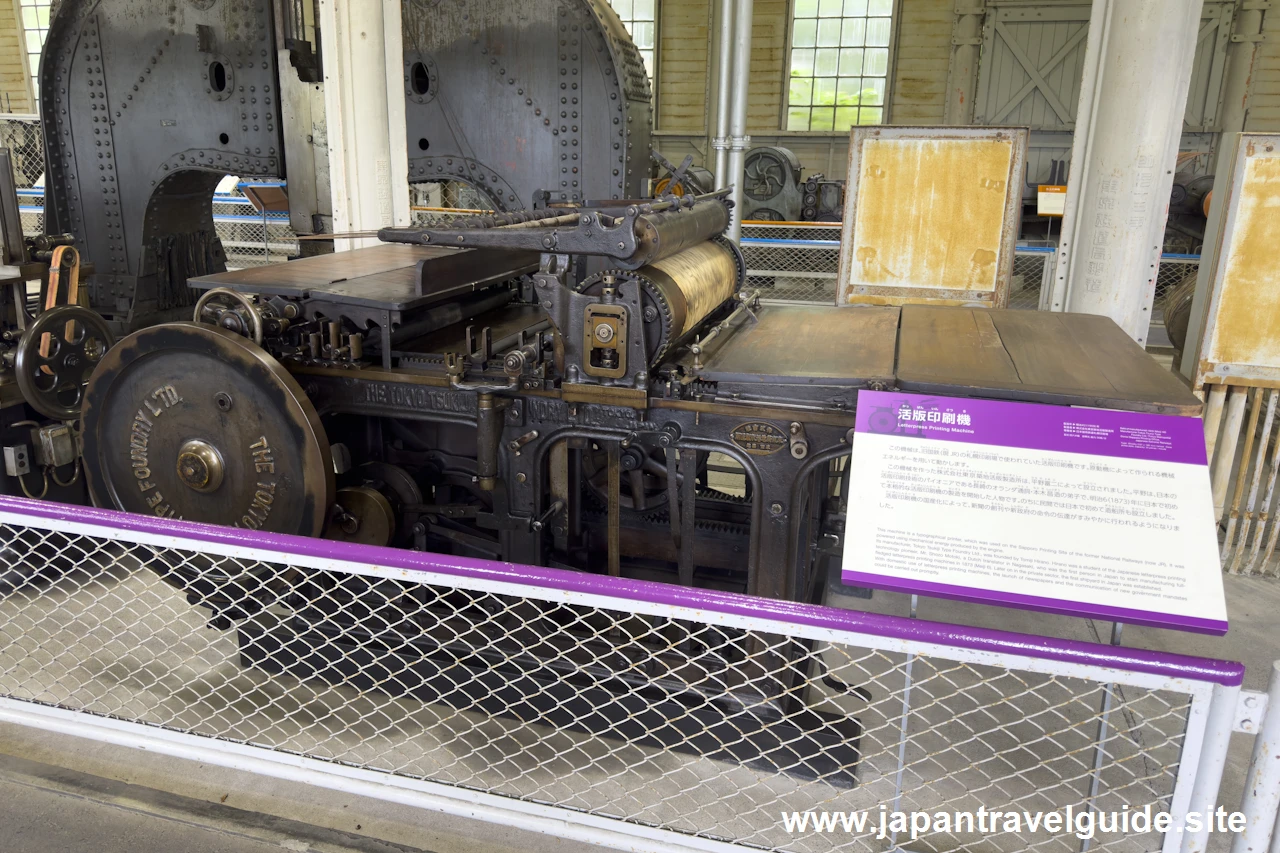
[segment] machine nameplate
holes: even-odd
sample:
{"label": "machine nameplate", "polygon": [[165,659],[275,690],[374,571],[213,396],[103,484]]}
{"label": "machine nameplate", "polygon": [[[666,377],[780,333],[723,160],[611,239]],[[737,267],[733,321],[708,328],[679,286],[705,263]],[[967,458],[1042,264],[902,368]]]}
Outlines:
{"label": "machine nameplate", "polygon": [[[526,415],[531,421],[546,422],[573,422],[581,425],[594,426],[611,426],[623,421],[630,422],[637,422],[636,410],[629,408],[601,405],[576,404],[576,412],[570,413],[570,403],[561,400],[533,397],[523,400]],[[628,428],[638,428],[638,424],[628,423]]]}
{"label": "machine nameplate", "polygon": [[173,517],[175,513],[153,481],[149,457],[150,438],[158,418],[169,408],[183,400],[172,385],[164,385],[154,390],[143,398],[143,406],[136,411],[129,435],[129,445],[127,449],[131,466],[141,492],[155,491],[144,499],[148,506],[158,517]]}
{"label": "machine nameplate", "polygon": [[538,421],[567,422],[569,405],[561,400],[531,397],[523,400],[526,415],[532,420]]}
{"label": "machine nameplate", "polygon": [[757,421],[742,424],[731,430],[730,437],[733,443],[752,455],[763,456],[772,454],[788,446],[788,436],[778,427],[767,422]]}
{"label": "machine nameplate", "polygon": [[393,383],[374,382],[364,384],[363,402],[399,409],[461,413],[475,413],[474,399],[454,391],[440,390],[420,385]]}

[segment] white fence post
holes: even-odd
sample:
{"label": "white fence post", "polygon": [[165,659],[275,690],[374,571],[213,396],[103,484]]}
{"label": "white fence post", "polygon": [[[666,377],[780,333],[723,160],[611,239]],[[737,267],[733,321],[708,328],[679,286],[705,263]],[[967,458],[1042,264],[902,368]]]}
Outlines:
{"label": "white fence post", "polygon": [[1247,776],[1241,810],[1247,819],[1245,829],[1233,841],[1230,853],[1259,853],[1280,849],[1280,834],[1276,833],[1277,816],[1280,811],[1280,661],[1273,663],[1268,689],[1268,703],[1264,718],[1258,730]]}
{"label": "white fence post", "polygon": [[[1240,686],[1227,686],[1219,684],[1213,687],[1212,700],[1209,707],[1204,739],[1197,766],[1189,811],[1207,815],[1214,811],[1234,723],[1235,711],[1240,691]],[[1194,833],[1188,832],[1183,835],[1182,853],[1203,853],[1207,850],[1210,827],[1202,820],[1201,830]]]}

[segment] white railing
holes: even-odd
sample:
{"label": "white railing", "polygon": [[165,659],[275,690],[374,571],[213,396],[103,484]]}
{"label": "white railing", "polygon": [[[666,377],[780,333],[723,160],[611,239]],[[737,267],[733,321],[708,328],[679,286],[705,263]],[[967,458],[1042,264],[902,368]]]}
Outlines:
{"label": "white railing", "polygon": [[[0,601],[0,717],[311,782],[638,850],[709,850],[741,845],[786,850],[1202,850],[1205,834],[1185,830],[1189,816],[1213,810],[1243,674],[1237,664],[955,626],[590,574],[266,534],[2,497],[0,562],[11,589]],[[1170,815],[1166,831],[1095,832],[1087,839],[1037,823],[973,829],[962,823],[879,833],[880,810],[888,814],[1012,812],[1105,815],[1144,810]],[[854,821],[834,830],[814,820]]]}

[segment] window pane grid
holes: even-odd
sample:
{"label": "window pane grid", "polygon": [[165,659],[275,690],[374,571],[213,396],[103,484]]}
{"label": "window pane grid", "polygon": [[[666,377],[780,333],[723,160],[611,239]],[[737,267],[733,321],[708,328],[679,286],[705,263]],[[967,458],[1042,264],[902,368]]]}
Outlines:
{"label": "window pane grid", "polygon": [[611,6],[629,33],[645,65],[646,71],[652,83],[656,81],[655,72],[655,58],[657,33],[656,20],[656,0],[609,0]]}
{"label": "window pane grid", "polygon": [[786,125],[787,130],[842,131],[854,125],[880,124],[884,117],[893,0],[794,0]]}
{"label": "window pane grid", "polygon": [[33,78],[37,75],[41,50],[48,31],[50,11],[50,0],[20,0],[21,19],[24,32],[26,53],[31,74]]}

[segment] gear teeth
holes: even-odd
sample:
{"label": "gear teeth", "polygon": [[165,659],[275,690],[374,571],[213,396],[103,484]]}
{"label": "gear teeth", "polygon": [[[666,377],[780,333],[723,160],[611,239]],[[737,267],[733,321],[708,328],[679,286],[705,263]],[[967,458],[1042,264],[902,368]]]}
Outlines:
{"label": "gear teeth", "polygon": [[716,489],[707,488],[694,491],[697,497],[738,504],[749,504],[750,500],[745,496],[739,496],[730,494]]}

